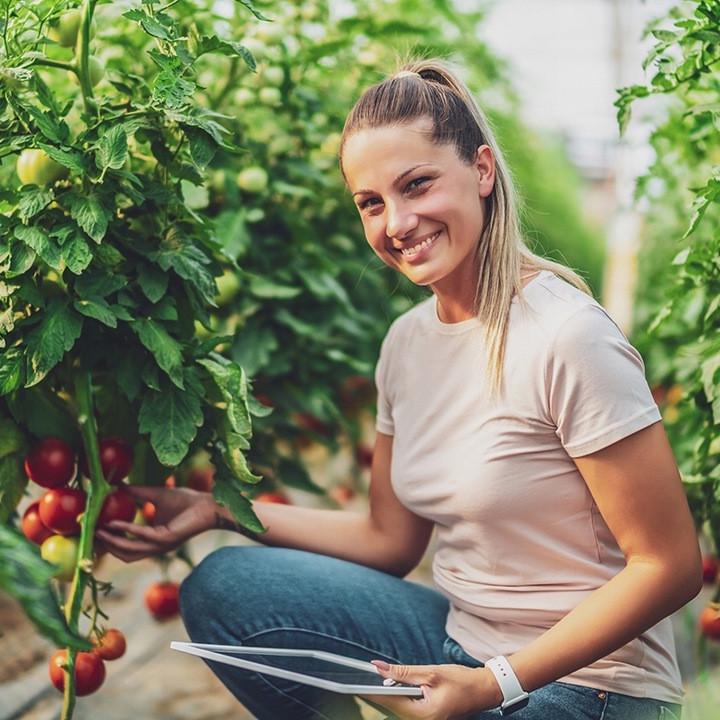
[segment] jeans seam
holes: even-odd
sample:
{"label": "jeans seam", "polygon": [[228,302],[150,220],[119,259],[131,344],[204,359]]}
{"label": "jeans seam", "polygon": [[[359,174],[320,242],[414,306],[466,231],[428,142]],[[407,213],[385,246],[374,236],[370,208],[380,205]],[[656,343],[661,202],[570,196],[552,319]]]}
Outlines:
{"label": "jeans seam", "polygon": [[242,642],[245,644],[247,640],[256,638],[262,635],[277,631],[292,631],[300,633],[306,633],[338,641],[361,649],[371,654],[376,654],[382,656],[380,659],[389,658],[393,664],[401,664],[401,662],[396,656],[386,653],[380,652],[363,644],[342,638],[335,635],[316,630],[305,628],[299,628],[291,626],[280,626],[265,629],[249,635],[244,638]]}

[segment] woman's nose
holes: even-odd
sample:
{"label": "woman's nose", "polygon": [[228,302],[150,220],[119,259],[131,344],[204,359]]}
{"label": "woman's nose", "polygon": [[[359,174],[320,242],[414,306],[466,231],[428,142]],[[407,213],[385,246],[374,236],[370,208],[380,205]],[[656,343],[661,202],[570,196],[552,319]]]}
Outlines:
{"label": "woman's nose", "polygon": [[400,204],[387,204],[387,210],[386,233],[389,238],[402,238],[409,234],[417,225],[417,215]]}

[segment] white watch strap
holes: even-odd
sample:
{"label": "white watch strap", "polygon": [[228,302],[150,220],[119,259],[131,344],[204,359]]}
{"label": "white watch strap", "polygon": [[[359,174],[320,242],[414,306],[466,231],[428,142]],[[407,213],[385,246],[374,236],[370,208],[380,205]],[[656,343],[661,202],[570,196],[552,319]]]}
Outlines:
{"label": "white watch strap", "polygon": [[528,693],[524,691],[511,665],[505,656],[497,656],[486,661],[485,667],[491,670],[497,681],[500,687],[504,700],[502,704],[503,708],[513,706],[515,703],[528,697]]}

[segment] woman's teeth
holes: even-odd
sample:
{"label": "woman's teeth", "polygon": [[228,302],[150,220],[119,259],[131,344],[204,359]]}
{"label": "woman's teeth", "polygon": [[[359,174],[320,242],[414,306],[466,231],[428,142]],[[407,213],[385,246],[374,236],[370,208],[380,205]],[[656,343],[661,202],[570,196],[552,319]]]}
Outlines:
{"label": "woman's teeth", "polygon": [[436,234],[422,242],[412,248],[408,249],[402,249],[401,251],[403,255],[410,256],[417,254],[421,250],[430,245],[437,239],[441,232],[437,232]]}

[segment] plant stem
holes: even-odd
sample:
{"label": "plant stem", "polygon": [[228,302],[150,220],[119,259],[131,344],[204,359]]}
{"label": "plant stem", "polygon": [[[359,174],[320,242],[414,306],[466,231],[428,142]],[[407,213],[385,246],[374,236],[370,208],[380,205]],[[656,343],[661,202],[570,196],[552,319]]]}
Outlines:
{"label": "plant stem", "polygon": [[[110,486],[103,477],[92,398],[92,374],[90,370],[80,369],[76,374],[74,379],[76,400],[79,410],[78,422],[91,477],[87,490],[86,507],[81,520],[81,531],[78,554],[78,560],[65,608],[66,620],[72,632],[79,633],[79,620],[82,607],[82,599],[92,571],[93,553],[93,542],[96,523],[106,496],[110,491]],[[70,720],[74,709],[75,698],[74,668],[76,652],[69,648],[67,656],[67,664],[61,720]]]}
{"label": "plant stem", "polygon": [[81,20],[75,52],[76,56],[75,63],[77,68],[85,109],[88,114],[92,114],[97,108],[94,98],[90,74],[89,62],[90,54],[90,31],[95,7],[97,0],[84,0],[81,11]]}

